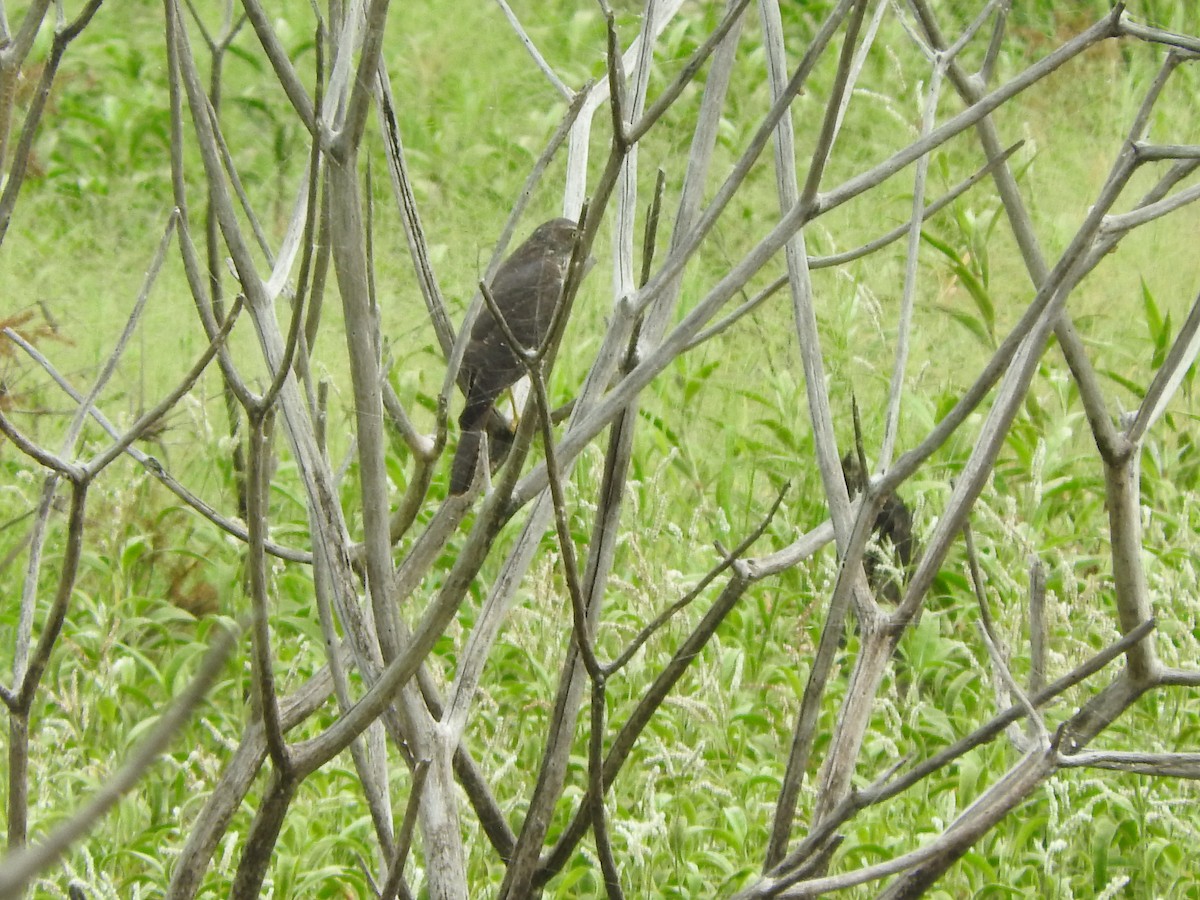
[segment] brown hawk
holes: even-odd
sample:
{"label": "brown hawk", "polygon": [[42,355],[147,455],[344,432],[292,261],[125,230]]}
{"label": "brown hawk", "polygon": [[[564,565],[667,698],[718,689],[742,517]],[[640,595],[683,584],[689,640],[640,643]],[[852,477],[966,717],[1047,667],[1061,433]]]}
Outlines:
{"label": "brown hawk", "polygon": [[[571,219],[557,218],[540,225],[500,266],[489,285],[490,292],[510,331],[525,350],[536,350],[545,339],[560,296],[576,240],[577,226]],[[466,394],[466,405],[459,419],[461,435],[451,469],[450,494],[464,494],[471,485],[479,455],[482,437],[492,407],[501,394],[526,374],[520,357],[513,350],[490,308],[486,304],[474,321],[460,369]]]}

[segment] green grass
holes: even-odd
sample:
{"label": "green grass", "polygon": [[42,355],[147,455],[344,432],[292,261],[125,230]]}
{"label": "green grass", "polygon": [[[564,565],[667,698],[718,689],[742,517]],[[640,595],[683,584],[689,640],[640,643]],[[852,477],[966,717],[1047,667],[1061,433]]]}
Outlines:
{"label": "green grass", "polygon": [[[831,553],[757,586],[732,613],[645,735],[608,805],[628,896],[683,898],[726,894],[756,877],[798,701],[837,568]],[[142,2],[107,5],[68,54],[31,178],[0,256],[0,316],[43,302],[61,326],[41,347],[81,386],[94,374],[123,324],[170,209],[160,6]],[[685,356],[665,372],[644,400],[626,519],[637,526],[619,549],[599,649],[611,654],[713,564],[712,540],[736,544],[786,479],[794,486],[758,550],[781,546],[825,517],[788,301],[782,293],[732,331]],[[35,837],[63,819],[100,785],[197,665],[217,613],[242,613],[241,549],[184,511],[132,463],[122,462],[97,488],[83,572],[35,721],[30,817]],[[492,6],[479,2],[454,13],[396,7],[386,47],[407,150],[438,276],[456,314],[469,298],[519,184],[563,110]],[[1114,637],[1102,478],[1076,392],[1051,349],[973,521],[994,608],[1019,678],[1026,674],[1024,595],[1029,553],[1048,567],[1053,671],[1061,672]],[[1192,896],[1193,785],[1066,771],[979,844],[939,885],[935,896]],[[1033,294],[990,187],[977,188],[929,225],[901,446],[910,446],[944,413]],[[1142,47],[1093,53],[1000,113],[1001,134],[1028,140],[1017,161],[1045,251],[1053,259],[1085,213],[1157,63]],[[173,750],[64,862],[99,897],[155,896],[247,717],[248,655],[228,668]],[[939,577],[920,625],[901,643],[909,674],[886,682],[858,771],[867,782],[906,752],[922,759],[990,717],[995,705],[961,553],[953,553]],[[1071,306],[1115,403],[1133,406],[1167,334],[1182,320],[1200,275],[1196,212],[1184,211],[1131,238],[1081,289]],[[549,710],[571,624],[550,542],[492,657],[467,739],[513,822],[519,823]],[[1198,656],[1195,404],[1188,392],[1154,433],[1143,466],[1147,553],[1165,663],[1189,666]],[[815,279],[831,394],[840,399],[839,440],[849,441],[848,394],[859,397],[869,442],[878,441],[903,270],[902,246]],[[348,759],[304,782],[267,882],[277,898],[366,896],[355,856],[373,860],[372,830]],[[278,91],[270,92],[248,28],[226,62],[224,121],[243,179],[277,235],[308,150]],[[377,278],[398,393],[428,428],[443,373],[380,165],[375,170]],[[1017,758],[1006,744],[980,749],[889,805],[854,820],[835,867],[882,861],[934,835]],[[179,264],[172,260],[154,290],[141,333],[99,404],[115,419],[151,405],[203,348]],[[890,88],[851,106],[829,185],[876,161],[914,128],[922,67],[878,53],[867,81]],[[215,506],[234,508],[218,380],[209,374],[151,451]],[[685,282],[685,307],[769,228],[777,207],[769,165],[759,165]],[[565,16],[532,1],[513,5],[555,68],[574,85],[603,71],[603,20],[590,3]],[[322,662],[307,569],[283,563],[273,571],[281,689],[294,688]],[[1172,750],[1194,747],[1200,724],[1189,694],[1170,691],[1142,701],[1104,737],[1104,747]],[[845,250],[908,218],[911,180],[906,172],[873,196],[822,219],[808,236],[814,252]],[[714,172],[728,168],[767,101],[756,25],[747,27],[730,120],[724,123]],[[553,389],[564,399],[582,379],[607,313],[607,258],[602,255],[571,326],[576,353],[560,359]],[[609,689],[610,720],[621,722],[709,600],[653,639]],[[1017,44],[1000,59],[1003,74],[1107,6],[1084,2],[1078,18],[1054,15],[1053,4],[1016,4]],[[698,91],[642,149],[643,197],[659,164],[669,170],[667,209],[672,212]],[[926,535],[971,447],[968,433],[952,441],[906,490]],[[334,294],[316,356],[333,381],[333,460],[344,452],[351,405]],[[1196,72],[1182,70],[1151,130],[1160,140],[1197,141]],[[40,483],[10,445],[0,445],[3,521],[34,505]],[[17,407],[60,413],[66,405],[26,363],[0,358]],[[717,17],[713,3],[670,32],[652,82],[660,87]],[[588,897],[602,894],[590,839],[548,890],[548,897]],[[282,536],[305,531],[302,501],[285,460],[276,476],[271,518]],[[935,194],[979,163],[971,141],[959,138],[935,156],[930,187]],[[279,10],[285,44],[312,73],[308,5],[292,1]],[[464,815],[474,885],[496,885],[503,874],[473,820]],[[1195,33],[1195,12],[1151,1],[1131,6],[1139,18]],[[816,88],[795,107],[801,161],[814,140],[823,97]],[[226,894],[239,857],[235,840],[218,847],[206,889]],[[447,672],[479,605],[471,602],[440,647]],[[13,601],[0,610],[0,661],[7,667],[17,611]],[[561,166],[534,200],[533,219],[554,213]],[[577,802],[586,781],[581,733],[566,798]],[[1051,728],[1091,694],[1077,689],[1047,714]],[[592,448],[576,472],[580,484],[594,484],[603,460]],[[49,444],[64,418],[20,419]],[[41,589],[51,594],[61,545],[51,539]],[[229,828],[234,837],[247,832],[260,783]],[[64,897],[68,877],[51,869],[37,892]],[[829,4],[789,10],[794,35]],[[0,571],[5,596],[19,595],[20,564]],[[636,22],[636,3],[617,6],[626,39]],[[300,730],[312,734],[334,714],[329,707]],[[572,525],[585,536],[589,510],[580,508]],[[0,555],[22,532],[0,530]],[[821,733],[832,730],[835,706],[826,704]],[[396,797],[406,796],[407,774],[395,773]],[[776,261],[748,291],[783,271]],[[234,348],[251,358],[248,332]]]}

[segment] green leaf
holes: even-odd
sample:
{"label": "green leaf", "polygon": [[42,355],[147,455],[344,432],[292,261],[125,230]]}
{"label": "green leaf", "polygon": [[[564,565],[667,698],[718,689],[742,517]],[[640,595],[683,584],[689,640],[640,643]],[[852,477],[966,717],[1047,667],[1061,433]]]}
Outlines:
{"label": "green leaf", "polygon": [[936,237],[926,230],[921,230],[921,239],[933,247],[945,256],[953,263],[960,263],[961,261],[957,252],[946,242]]}
{"label": "green leaf", "polygon": [[989,345],[995,346],[995,309],[989,293],[984,285],[963,263],[958,266],[952,267],[970,296],[974,301],[986,326]]}
{"label": "green leaf", "polygon": [[1140,399],[1144,396],[1145,387],[1124,375],[1111,369],[1099,369],[1100,373],[1128,390],[1133,394]]}
{"label": "green leaf", "polygon": [[1171,343],[1171,316],[1169,311],[1163,321],[1163,327],[1154,339],[1154,351],[1151,365],[1154,370],[1159,369],[1163,364]]}
{"label": "green leaf", "polygon": [[1163,328],[1163,319],[1153,296],[1143,278],[1141,283],[1143,307],[1149,332],[1152,339],[1156,341]]}
{"label": "green leaf", "polygon": [[937,308],[965,328],[983,344],[990,349],[994,349],[994,342],[984,323],[978,319],[964,312],[939,304]]}

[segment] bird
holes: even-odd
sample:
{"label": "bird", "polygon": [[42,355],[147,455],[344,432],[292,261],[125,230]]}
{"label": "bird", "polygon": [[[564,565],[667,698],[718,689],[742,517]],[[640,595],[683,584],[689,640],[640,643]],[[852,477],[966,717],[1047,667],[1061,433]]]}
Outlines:
{"label": "bird", "polygon": [[[897,604],[900,599],[901,584],[897,574],[906,572],[912,563],[914,544],[912,530],[912,515],[907,505],[895,494],[886,497],[872,525],[872,532],[876,542],[885,546],[868,548],[862,562],[871,590],[878,597]],[[854,453],[846,453],[841,462],[848,493],[852,500],[866,489],[868,482],[866,472]],[[885,556],[889,544],[893,554],[892,561]]]}
{"label": "bird", "polygon": [[[545,340],[556,307],[559,301],[578,233],[577,223],[567,218],[556,218],[539,225],[525,242],[503,261],[490,282],[489,291],[509,330],[525,351],[535,351]],[[472,483],[489,414],[498,397],[526,373],[521,357],[510,346],[502,327],[486,304],[474,322],[463,356],[460,372],[467,402],[459,418],[460,440],[451,466],[450,493],[457,496],[466,493]]]}

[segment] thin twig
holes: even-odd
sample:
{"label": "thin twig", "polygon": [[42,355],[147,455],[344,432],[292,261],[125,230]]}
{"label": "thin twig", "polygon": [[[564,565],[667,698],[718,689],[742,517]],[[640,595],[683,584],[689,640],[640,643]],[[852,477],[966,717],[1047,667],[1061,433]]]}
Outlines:
{"label": "thin twig", "polygon": [[[728,329],[739,320],[751,312],[788,284],[789,276],[785,274],[777,278],[718,322],[699,332],[686,346],[686,350],[691,350]],[[824,256],[809,256],[808,261],[809,270],[814,270],[841,265],[869,255],[909,233],[914,225],[911,220],[866,243],[850,250]],[[1012,145],[1000,156],[993,159],[922,210],[919,224],[924,222],[943,209],[984,178],[996,167],[1000,165],[1025,144],[1023,140]]]}
{"label": "thin twig", "polygon": [[376,99],[390,182],[396,204],[399,209],[413,267],[438,341],[444,355],[449,357],[454,341],[454,331],[446,310],[446,304],[428,250],[428,244],[420,216],[403,148],[390,81],[382,57],[377,75],[379,88]]}
{"label": "thin twig", "polygon": [[569,102],[573,99],[574,94],[559,78],[539,51],[513,11],[505,0],[496,0],[511,27],[539,69],[563,99]]}
{"label": "thin twig", "polygon": [[[776,806],[764,865],[769,865],[783,856],[795,813],[799,788],[811,749],[815,712],[826,690],[851,597],[860,611],[873,605],[865,589],[861,560],[866,537],[856,551],[850,544],[852,532],[865,533],[862,522],[856,530],[850,517],[850,501],[840,465],[817,320],[803,230],[798,230],[784,244],[791,292],[793,325],[799,347],[817,462],[843,564],[829,608],[819,647],[797,714],[786,771]],[[845,37],[838,56],[837,68],[804,189],[798,188],[792,118],[782,117],[776,129],[774,147],[777,192],[781,211],[809,206],[816,193],[834,141],[840,118],[841,99],[849,89],[854,49],[868,3],[858,0],[849,11]],[[782,21],[777,1],[761,4],[768,68],[773,101],[785,97]],[[838,734],[849,735],[840,722]]]}
{"label": "thin twig", "polygon": [[592,681],[591,715],[588,748],[589,794],[592,798],[591,824],[604,879],[608,900],[623,900],[624,896],[620,882],[620,875],[609,837],[603,795],[603,757],[605,706],[605,682],[603,677]]}
{"label": "thin twig", "polygon": [[841,117],[842,101],[851,83],[851,66],[858,33],[864,17],[867,5],[866,0],[855,0],[848,19],[846,35],[843,42],[834,79],[826,106],[826,111],[813,153],[805,183],[798,199],[798,205],[802,208],[809,208],[818,192],[825,168],[829,160]]}
{"label": "thin twig", "polygon": [[268,17],[258,0],[241,0],[244,10],[275,73],[278,80],[304,127],[312,134],[318,134],[317,120],[313,105],[285,49],[275,33]]}
{"label": "thin twig", "polygon": [[[1017,702],[975,730],[870,794],[852,795],[845,799],[820,822],[791,853],[767,874],[778,877],[799,865],[821,846],[839,828],[862,808],[891,799],[972,750],[993,740],[1011,724],[1026,715],[1026,707]],[[1122,637],[1065,675],[1030,696],[1030,702],[1036,707],[1041,707],[1104,668],[1127,652],[1130,647],[1147,637],[1155,628],[1154,622],[1150,620],[1134,631]]]}
{"label": "thin twig", "polygon": [[640,630],[618,657],[604,667],[606,675],[610,677],[626,665],[648,640],[679,612],[688,606],[718,577],[726,571],[747,552],[752,545],[765,533],[791,487],[791,483],[787,481],[779,491],[769,510],[756,527],[730,552],[721,552],[722,559],[705,573],[694,587]]}
{"label": "thin twig", "polygon": [[[85,467],[89,477],[93,477],[120,455],[128,451],[131,445],[140,438],[160,420],[194,387],[222,346],[236,323],[242,307],[240,295],[236,300],[217,335],[177,386],[152,408],[143,413],[112,445],[94,457]],[[95,410],[89,410],[94,416]]]}
{"label": "thin twig", "polygon": [[1200,54],[1200,38],[1194,36],[1179,34],[1155,27],[1139,23],[1128,17],[1123,11],[1124,2],[1117,4],[1118,19],[1117,26],[1120,33],[1124,35],[1134,37],[1147,42],[1162,44],[1185,52],[1190,55]]}
{"label": "thin twig", "polygon": [[1107,751],[1090,752],[1061,755],[1058,761],[1062,767],[1091,767],[1161,777],[1175,777],[1200,781],[1200,753],[1158,753]]}
{"label": "thin twig", "polygon": [[[243,524],[223,515],[213,507],[188,489],[166,470],[158,460],[131,445],[125,451],[182,501],[222,531],[243,542],[248,541],[248,532]],[[71,399],[78,403],[82,403],[83,395],[72,386],[39,351],[10,329],[5,329],[2,333],[19,346],[39,364]],[[267,551],[277,558],[305,564],[312,563],[312,553],[284,546],[269,540],[266,545]],[[98,409],[92,408],[90,415],[110,437],[120,441],[122,434]]]}
{"label": "thin twig", "polygon": [[429,770],[429,760],[422,759],[417,761],[412,771],[409,798],[391,859],[389,863],[386,880],[379,894],[380,900],[394,900],[397,896],[404,897],[410,896],[404,881],[403,873],[411,846],[424,787]]}
{"label": "thin twig", "polygon": [[[679,680],[751,584],[741,567],[735,565],[730,580],[701,620],[673,655],[671,660],[643,695],[633,713],[612,739],[603,767],[603,788],[607,790],[626,761],[639,736]],[[575,814],[537,870],[534,879],[534,885],[543,885],[564,866],[591,823],[592,796],[589,792],[582,800]]]}
{"label": "thin twig", "polygon": [[[930,156],[926,155],[917,160],[913,186],[913,208],[906,252],[904,282],[902,292],[893,368],[885,414],[884,434],[877,462],[879,471],[885,471],[891,461],[899,431],[901,403],[910,344],[910,337],[917,287],[917,272],[921,242],[921,224]],[[945,69],[941,64],[935,66],[931,74],[923,105],[920,132],[924,136],[933,128]],[[864,467],[864,474],[869,471]]]}
{"label": "thin twig", "polygon": [[694,52],[674,80],[628,130],[626,137],[631,142],[637,142],[656,124],[689,84],[693,82],[699,71],[732,30],[739,24],[750,0],[734,0],[726,8],[722,20]]}
{"label": "thin twig", "polygon": [[204,103],[206,112],[210,119],[215,145],[234,193],[258,246],[270,268],[274,268],[276,259],[263,228],[245,190],[223,133],[218,115],[209,98],[205,94]]}
{"label": "thin twig", "polygon": [[[303,331],[302,326],[305,321],[305,301],[308,294],[310,268],[312,264],[315,244],[314,237],[317,227],[317,204],[321,154],[319,138],[313,136],[310,153],[307,198],[302,246],[303,250],[297,288],[292,305],[291,318],[283,356],[270,385],[261,398],[261,403],[264,408],[272,405],[291,369]],[[324,59],[323,43],[318,36],[315,42],[316,64],[315,96],[317,110],[321,108],[323,97]]]}
{"label": "thin twig", "polygon": [[[362,14],[363,41],[360,49],[356,73],[347,86],[350,92],[348,98],[335,87],[334,95],[339,103],[344,103],[344,114],[339,131],[332,144],[329,152],[342,163],[348,161],[360,148],[374,88],[374,75],[378,70],[390,0],[369,0]],[[339,49],[339,57],[342,53],[349,55],[351,48],[342,45]]]}
{"label": "thin twig", "polygon": [[8,854],[0,871],[0,896],[13,896],[40,872],[49,867],[73,843],[88,832],[121,797],[135,786],[147,769],[158,760],[172,738],[204,697],[224,667],[226,659],[235,646],[237,633],[218,626],[216,637],[192,680],[130,753],[124,764],[108,778],[103,780],[99,789],[70,819],[60,824],[40,843]]}
{"label": "thin twig", "polygon": [[[968,521],[963,528],[963,534],[971,580],[980,615],[980,630],[994,670],[1008,691],[1015,695],[1019,704],[1024,707],[1026,715],[1034,731],[1038,747],[1049,747],[1050,738],[1043,719],[1013,675],[1001,647],[1001,643],[989,608],[982,569],[979,563],[971,527]],[[1017,744],[1020,752],[1027,752],[1032,748]]]}
{"label": "thin twig", "polygon": [[1029,693],[1035,695],[1044,687],[1046,676],[1046,618],[1045,602],[1046,582],[1045,565],[1035,556],[1031,556],[1029,571],[1029,610],[1030,656]]}
{"label": "thin twig", "polygon": [[[32,155],[32,146],[60,64],[68,46],[85,28],[101,5],[102,0],[88,0],[87,4],[70,25],[56,28],[49,53],[43,66],[38,86],[24,120],[11,167],[0,195],[0,246],[4,242],[19,192],[24,180]],[[44,2],[30,4],[21,31],[14,45],[3,49],[4,66],[0,67],[0,87],[10,74],[17,73],[38,29],[45,6]],[[0,122],[0,168],[4,165],[6,158],[7,122]],[[0,102],[0,116],[6,117],[10,114],[9,97],[4,97]]]}
{"label": "thin twig", "polygon": [[988,47],[978,73],[978,80],[985,85],[991,83],[997,61],[1003,48],[1003,41],[1011,4],[1011,0],[997,4],[995,18]]}
{"label": "thin twig", "polygon": [[60,474],[71,481],[80,482],[85,474],[83,468],[42,447],[26,436],[6,417],[0,408],[0,433],[9,439],[17,449],[44,467]]}
{"label": "thin twig", "polygon": [[248,590],[252,609],[251,622],[253,677],[258,710],[264,723],[268,752],[277,771],[285,778],[290,772],[291,762],[280,719],[270,640],[269,600],[267,584],[266,563],[263,541],[268,529],[269,513],[267,498],[271,465],[270,435],[273,427],[273,415],[268,411],[252,411],[250,418],[249,461],[247,480],[248,520],[250,536],[246,559]]}
{"label": "thin twig", "polygon": [[[563,489],[563,477],[558,468],[553,449],[554,440],[549,403],[544,379],[537,363],[527,363],[527,371],[532,383],[550,478],[549,484],[553,507],[555,526],[571,606],[575,640],[592,684],[593,691],[602,690],[605,675],[596,657],[588,624],[586,607]],[[485,293],[494,314],[499,312],[489,294]],[[514,351],[520,344],[513,344]]]}

